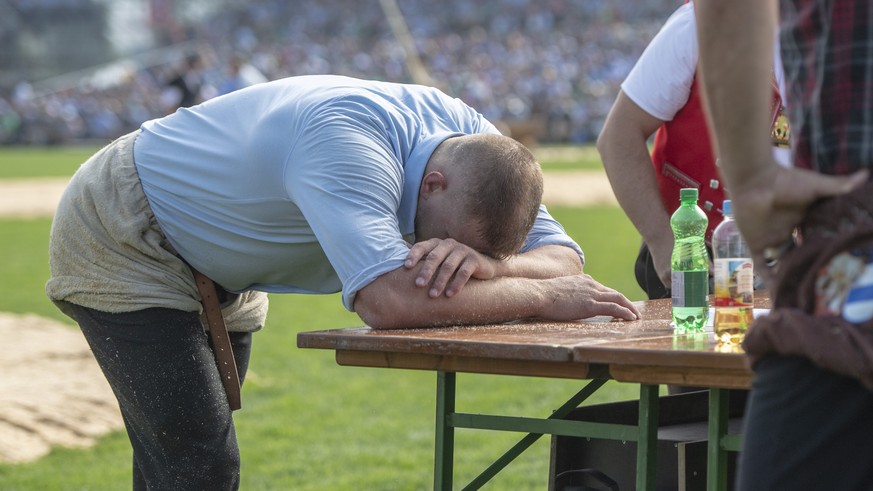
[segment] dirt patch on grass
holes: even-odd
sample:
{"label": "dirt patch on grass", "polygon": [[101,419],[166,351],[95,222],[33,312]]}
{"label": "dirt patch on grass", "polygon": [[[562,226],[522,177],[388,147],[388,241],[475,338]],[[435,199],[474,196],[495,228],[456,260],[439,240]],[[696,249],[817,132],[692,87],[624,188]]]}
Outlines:
{"label": "dirt patch on grass", "polygon": [[596,206],[600,205],[617,206],[617,201],[605,173],[601,171],[553,171],[544,173],[544,189],[543,202],[548,206],[552,205],[575,206]]}
{"label": "dirt patch on grass", "polygon": [[79,331],[56,321],[35,315],[0,313],[0,339],[6,340],[6,346],[0,352],[0,429],[0,462],[25,462],[37,459],[48,453],[53,446],[82,447],[91,445],[101,436],[110,431],[123,427],[120,413],[110,387],[104,378],[85,340]]}
{"label": "dirt patch on grass", "polygon": [[0,180],[0,217],[7,218],[32,218],[52,216],[68,180],[64,178],[41,178],[39,179],[12,179]]}
{"label": "dirt patch on grass", "polygon": [[[19,218],[45,217],[53,214],[68,179],[62,178],[43,178],[41,179],[14,179],[0,180],[0,217]],[[593,205],[615,205],[616,201],[608,181],[604,173],[599,171],[551,171],[544,174],[544,195],[543,200],[546,205],[586,206]]]}

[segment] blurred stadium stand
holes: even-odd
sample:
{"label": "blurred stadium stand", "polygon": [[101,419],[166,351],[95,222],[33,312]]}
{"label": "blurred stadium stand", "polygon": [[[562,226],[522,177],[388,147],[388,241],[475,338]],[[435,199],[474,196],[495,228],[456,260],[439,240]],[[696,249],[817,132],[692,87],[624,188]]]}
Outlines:
{"label": "blurred stadium stand", "polygon": [[[595,139],[622,81],[650,39],[681,0],[247,0],[0,0],[0,144],[44,145],[85,141],[104,142],[178,108],[183,91],[191,90],[199,102],[253,82],[304,74],[331,73],[390,81],[430,83],[469,103],[509,134],[532,146],[540,142],[587,142]],[[170,87],[173,78],[185,81]],[[195,67],[185,66],[195,56]]]}

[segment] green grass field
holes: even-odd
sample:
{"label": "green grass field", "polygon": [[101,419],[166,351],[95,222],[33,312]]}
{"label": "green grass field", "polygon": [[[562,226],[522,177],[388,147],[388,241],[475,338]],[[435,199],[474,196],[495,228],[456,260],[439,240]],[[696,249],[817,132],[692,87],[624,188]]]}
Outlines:
{"label": "green grass field", "polygon": [[[343,309],[337,295],[315,296],[273,295],[267,327],[254,337],[252,361],[243,394],[243,409],[235,415],[243,462],[241,490],[321,490],[332,489],[423,490],[432,488],[435,386],[436,376],[431,372],[338,367],[330,351],[296,349],[296,334],[301,331],[361,325],[357,317]],[[58,449],[35,463],[0,466],[0,490],[129,490],[131,450],[123,431],[103,437],[95,447],[87,449]],[[640,239],[619,208],[550,208],[586,252],[586,272],[637,301],[643,297],[632,276],[632,265]],[[5,257],[0,268],[0,311],[37,313],[70,323],[44,298],[43,285],[48,275],[47,244],[50,219],[0,220],[0,256]],[[460,374],[458,378],[458,411],[545,417],[585,382],[576,381]],[[0,151],[0,177],[68,176],[94,149],[18,150]],[[460,430],[456,432],[455,481],[458,488],[474,477],[519,438],[519,434]],[[486,489],[539,490],[547,486],[550,441],[545,436],[497,477]],[[590,403],[637,398],[638,386],[609,383]],[[582,155],[591,155],[590,147],[581,150]],[[561,162],[559,168],[577,167]],[[587,163],[578,167],[589,168],[595,164]]]}
{"label": "green grass field", "polygon": [[0,178],[68,177],[72,175],[79,166],[100,147],[56,147],[52,149],[24,147],[0,148]]}

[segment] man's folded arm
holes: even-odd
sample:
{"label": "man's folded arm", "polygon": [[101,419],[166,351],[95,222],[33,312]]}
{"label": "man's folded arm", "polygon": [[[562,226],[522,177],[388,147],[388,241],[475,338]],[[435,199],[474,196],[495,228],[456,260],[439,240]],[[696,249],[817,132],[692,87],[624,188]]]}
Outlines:
{"label": "man's folded arm", "polygon": [[488,280],[470,279],[462,290],[452,297],[441,296],[434,298],[428,296],[427,289],[413,286],[418,270],[401,267],[377,278],[358,292],[355,298],[354,309],[366,324],[377,329],[388,329],[497,323],[523,319],[573,320],[599,315],[606,315],[627,320],[639,318],[639,312],[633,304],[620,293],[604,286],[586,274],[573,274],[551,278],[531,278],[503,276]]}
{"label": "man's folded arm", "polygon": [[505,261],[501,261],[498,267],[496,276],[535,278],[543,279],[576,274],[580,274],[583,269],[582,261],[575,250],[561,245],[546,245],[511,257]]}

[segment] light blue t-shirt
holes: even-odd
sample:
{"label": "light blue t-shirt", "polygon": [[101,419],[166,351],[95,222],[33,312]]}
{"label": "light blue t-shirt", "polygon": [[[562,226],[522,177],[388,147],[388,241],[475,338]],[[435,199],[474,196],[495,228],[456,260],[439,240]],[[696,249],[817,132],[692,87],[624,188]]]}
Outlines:
{"label": "light blue t-shirt", "polygon": [[[418,192],[426,163],[435,149],[446,138],[460,134],[499,133],[494,126],[466,104],[430,87],[367,81],[337,76],[305,76],[283,79],[246,88],[143,124],[134,148],[135,163],[151,208],[171,244],[190,264],[227,289],[236,292],[252,289],[275,293],[331,293],[342,291],[343,305],[352,311],[355,294],[377,277],[401,267],[413,238]],[[582,251],[543,207],[522,251],[548,244],[572,246],[582,258]]]}

